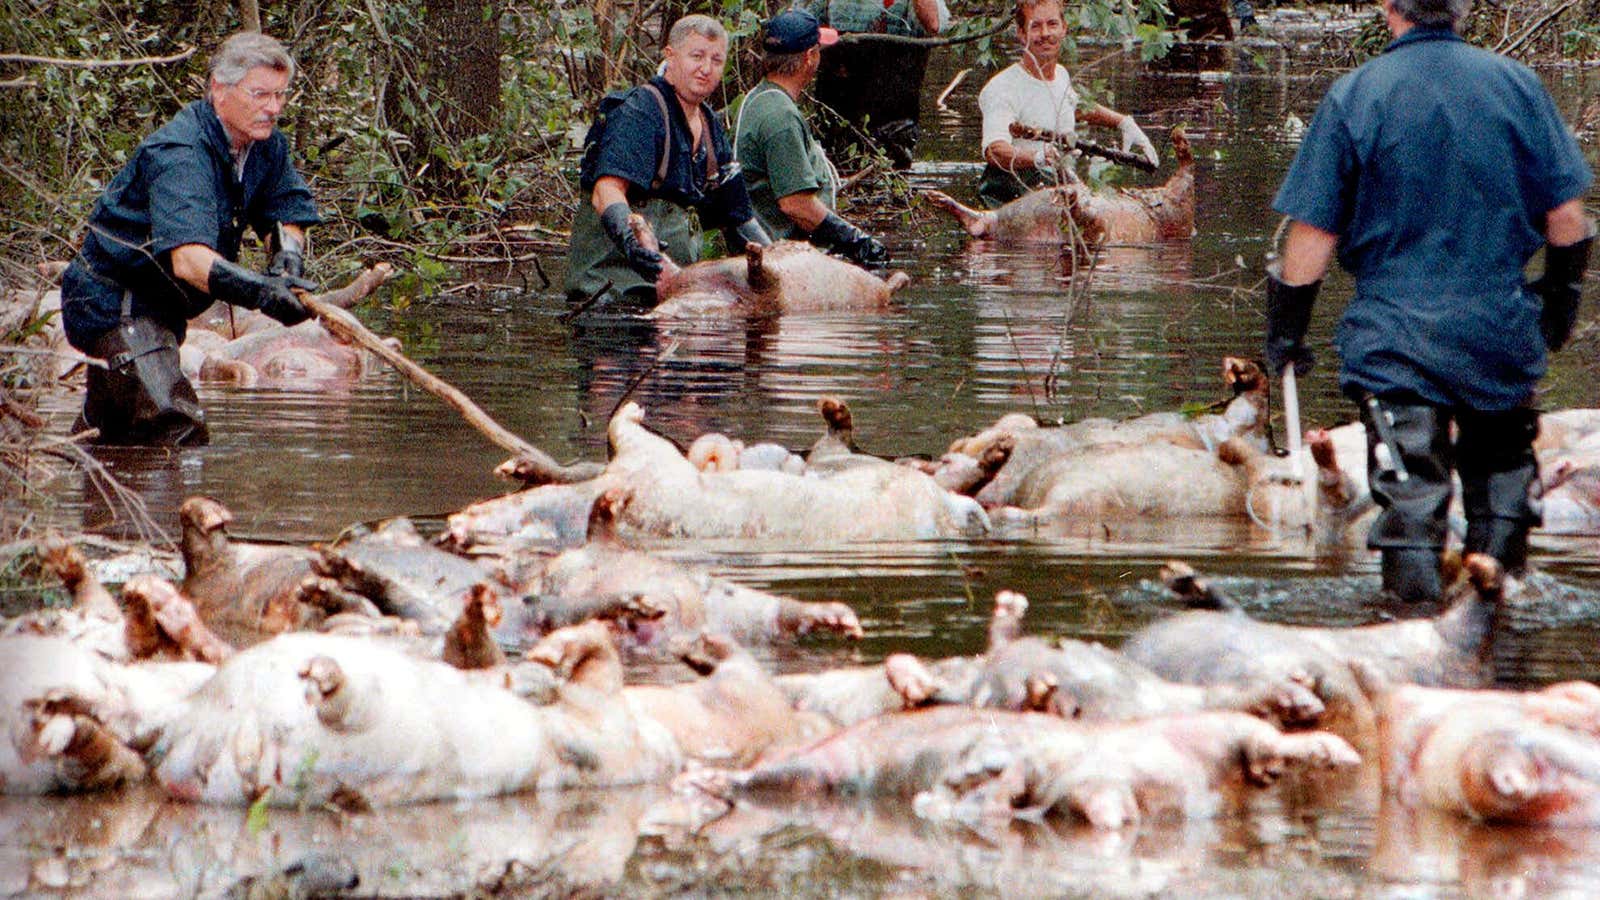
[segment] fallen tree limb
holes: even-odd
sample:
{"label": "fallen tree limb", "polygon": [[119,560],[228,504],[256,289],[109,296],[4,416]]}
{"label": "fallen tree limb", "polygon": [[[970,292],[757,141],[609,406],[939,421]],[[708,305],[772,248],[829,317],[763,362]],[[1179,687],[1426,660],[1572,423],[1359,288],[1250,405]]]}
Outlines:
{"label": "fallen tree limb", "polygon": [[0,63],[15,63],[38,64],[67,68],[110,68],[166,64],[186,60],[196,52],[196,47],[190,47],[180,52],[169,56],[111,60],[62,58],[19,54],[0,54]]}
{"label": "fallen tree limb", "polygon": [[363,296],[381,284],[391,271],[387,265],[381,264],[370,269],[346,288],[320,295],[302,295],[302,301],[328,331],[341,340],[363,347],[381,358],[419,386],[446,402],[492,442],[516,456],[521,471],[528,473],[532,483],[571,483],[590,479],[598,475],[604,467],[594,463],[559,464],[550,456],[500,425],[458,389],[428,371],[371,331],[338,303],[365,284]]}

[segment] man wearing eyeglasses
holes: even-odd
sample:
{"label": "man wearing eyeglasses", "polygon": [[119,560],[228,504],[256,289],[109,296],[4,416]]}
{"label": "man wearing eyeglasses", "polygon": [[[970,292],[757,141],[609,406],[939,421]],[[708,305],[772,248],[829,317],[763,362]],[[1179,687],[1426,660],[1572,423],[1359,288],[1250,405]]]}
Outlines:
{"label": "man wearing eyeglasses", "polygon": [[[96,203],[80,251],[63,275],[62,322],[71,345],[105,363],[89,369],[82,424],[98,429],[100,443],[147,445],[201,445],[209,436],[195,391],[180,369],[178,351],[189,321],[217,300],[261,312],[289,326],[310,318],[293,290],[315,287],[304,279],[305,228],[320,221],[308,186],[290,162],[288,140],[276,129],[296,67],[281,43],[260,33],[246,32],[229,37],[211,59],[208,92],[143,141]],[[266,238],[271,259],[262,273],[237,264],[245,227]]]}

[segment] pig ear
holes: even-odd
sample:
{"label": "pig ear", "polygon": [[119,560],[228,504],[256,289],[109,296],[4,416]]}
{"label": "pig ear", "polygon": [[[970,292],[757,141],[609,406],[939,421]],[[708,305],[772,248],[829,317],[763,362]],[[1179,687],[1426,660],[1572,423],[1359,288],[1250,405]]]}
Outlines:
{"label": "pig ear", "polygon": [[195,496],[185,501],[180,508],[180,519],[207,534],[222,528],[234,520],[231,512],[219,502],[209,497]]}

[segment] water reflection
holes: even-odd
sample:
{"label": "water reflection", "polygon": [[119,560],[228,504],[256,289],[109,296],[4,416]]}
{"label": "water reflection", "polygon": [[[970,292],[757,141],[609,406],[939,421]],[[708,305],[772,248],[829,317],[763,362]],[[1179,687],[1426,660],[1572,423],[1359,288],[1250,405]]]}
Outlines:
{"label": "water reflection", "polygon": [[[1267,47],[1148,69],[1085,52],[1080,82],[1113,107],[1133,110],[1160,144],[1159,130],[1184,123],[1195,145],[1199,233],[1190,241],[1150,248],[1107,248],[1091,270],[1058,253],[976,244],[946,222],[889,235],[897,263],[914,277],[889,310],[869,314],[667,323],[600,313],[569,323],[557,292],[437,298],[369,314],[375,330],[404,336],[408,353],[468,394],[496,419],[562,460],[603,455],[605,418],[625,395],[644,404],[650,425],[682,443],[708,429],[803,449],[821,432],[815,398],[833,393],[851,403],[862,449],[886,455],[938,455],[956,438],[1017,410],[1048,420],[1172,410],[1224,396],[1217,373],[1223,355],[1257,355],[1262,329],[1259,271],[1277,221],[1269,205],[1304,123],[1335,73]],[[241,810],[180,807],[144,795],[0,801],[0,894],[82,887],[103,896],[167,896],[219,889],[241,875],[288,863],[303,849],[332,847],[360,856],[364,889],[381,894],[469,891],[488,870],[557,894],[564,877],[596,894],[705,889],[707,873],[775,891],[840,884],[855,892],[1272,895],[1471,894],[1505,888],[1537,895],[1594,895],[1597,832],[1500,829],[1378,807],[1370,790],[1331,804],[1280,789],[1237,817],[1109,835],[1032,826],[987,836],[934,830],[895,814],[854,808],[748,811],[701,834],[640,828],[659,791],[453,804],[360,816],[276,812],[259,828]],[[1285,621],[1352,625],[1372,614],[1351,600],[1351,582],[1376,583],[1365,553],[1324,554],[1300,534],[1268,532],[1240,522],[1124,523],[1089,529],[1070,522],[982,541],[815,548],[717,543],[662,548],[741,581],[811,599],[846,599],[869,631],[859,646],[816,639],[766,660],[785,672],[880,660],[894,650],[941,657],[979,650],[994,591],[1012,587],[1029,595],[1031,631],[1114,643],[1173,607],[1148,580],[1173,555],[1211,572],[1252,576],[1277,586],[1251,607]],[[504,455],[437,400],[384,373],[341,395],[201,386],[215,442],[196,451],[120,451],[100,458],[143,495],[155,522],[175,534],[178,503],[192,492],[215,496],[235,511],[235,534],[296,539],[329,538],[353,521],[446,512],[508,489],[490,473]],[[1495,650],[1503,683],[1523,686],[1600,673],[1599,606],[1574,597],[1566,617],[1510,621]],[[975,97],[988,73],[974,70],[940,110],[927,108],[916,183],[971,196],[979,131]],[[52,482],[40,520],[128,535],[131,524],[80,477]],[[1600,549],[1592,539],[1537,540],[1535,563],[1580,586],[1600,585]],[[1306,422],[1332,426],[1351,416],[1328,362],[1300,385]],[[1600,404],[1582,360],[1557,356],[1546,407]],[[1320,360],[1336,359],[1330,340],[1349,283],[1334,275],[1310,331]],[[1589,75],[1560,74],[1554,89],[1563,109],[1582,107]],[[946,85],[961,63],[937,52],[928,85]],[[64,434],[79,403],[70,397],[50,412],[54,431]]]}

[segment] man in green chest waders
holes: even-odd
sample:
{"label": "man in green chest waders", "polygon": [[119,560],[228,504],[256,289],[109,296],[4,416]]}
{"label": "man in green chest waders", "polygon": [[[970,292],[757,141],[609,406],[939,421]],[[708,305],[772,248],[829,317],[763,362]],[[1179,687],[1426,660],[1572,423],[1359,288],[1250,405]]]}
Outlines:
{"label": "man in green chest waders", "polygon": [[[579,205],[571,230],[566,288],[569,300],[583,302],[604,292],[631,305],[649,307],[655,303],[655,282],[662,270],[663,254],[682,266],[694,263],[700,254],[700,226],[724,228],[729,246],[737,249],[752,241],[765,245],[772,242],[755,219],[722,123],[707,102],[720,83],[727,61],[728,41],[725,29],[713,18],[696,14],[678,19],[669,32],[661,74],[625,94],[608,97],[589,133],[580,173],[580,191],[587,202]],[[631,213],[642,213],[660,242],[660,252],[641,245],[627,225]]]}

